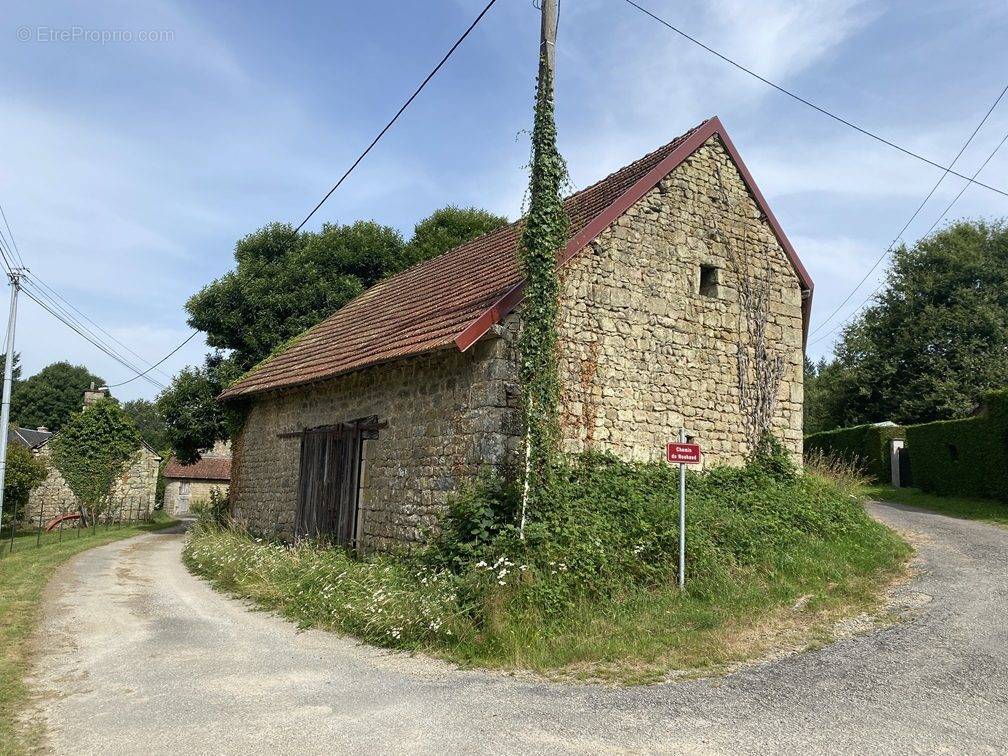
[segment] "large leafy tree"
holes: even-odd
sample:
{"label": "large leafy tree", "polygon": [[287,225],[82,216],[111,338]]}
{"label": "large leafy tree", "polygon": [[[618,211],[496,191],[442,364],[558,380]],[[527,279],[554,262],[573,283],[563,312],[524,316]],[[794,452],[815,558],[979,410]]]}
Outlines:
{"label": "large leafy tree", "polygon": [[228,357],[219,352],[207,354],[203,367],[185,368],[175,377],[170,387],[159,396],[156,407],[165,421],[165,441],[182,463],[191,463],[199,460],[201,451],[211,447],[217,440],[228,438],[229,414],[232,410],[216,401],[216,397],[243,372],[233,357]]}
{"label": "large leafy tree", "polygon": [[293,338],[333,313],[379,280],[502,225],[506,219],[476,208],[461,209],[450,207],[437,211],[417,225],[408,245],[396,230],[372,221],[360,221],[349,225],[325,224],[320,231],[296,232],[287,224],[270,224],[241,239],[235,247],[236,268],[202,289],[187,302],[190,325],[207,333],[207,343],[219,351],[208,356],[203,366],[182,371],[157,401],[166,424],[166,441],[184,463],[193,461],[216,440],[227,437],[228,412],[214,400],[228,384]]}
{"label": "large leafy tree", "polygon": [[11,416],[13,421],[22,426],[31,428],[44,426],[53,431],[59,431],[75,415],[81,411],[84,391],[93,383],[97,386],[104,385],[104,380],[92,373],[85,367],[62,361],[46,366],[38,373],[18,383],[12,394]]}
{"label": "large leafy tree", "polygon": [[892,420],[905,424],[967,416],[984,390],[1008,385],[1008,228],[1003,222],[961,221],[910,246],[896,249],[885,287],[872,305],[846,329],[836,352],[838,365],[832,402],[844,406],[844,423]]}
{"label": "large leafy tree", "polygon": [[[19,353],[15,352],[12,370],[12,384],[15,385],[20,381],[22,369]],[[6,353],[0,355],[0,376],[2,376],[6,366]]]}
{"label": "large leafy tree", "polygon": [[427,260],[447,250],[490,232],[507,223],[506,218],[475,207],[463,208],[448,206],[434,212],[415,226],[413,236],[407,246],[407,257],[411,263]]}
{"label": "large leafy tree", "polygon": [[809,434],[841,427],[848,424],[849,413],[845,401],[847,387],[842,366],[836,360],[828,361],[824,357],[815,363],[806,356],[804,378],[804,433]]}
{"label": "large leafy tree", "polygon": [[233,350],[237,362],[246,369],[267,357],[274,349],[331,314],[384,276],[402,269],[407,263],[404,240],[394,229],[372,222],[363,221],[350,225],[326,225],[318,232],[296,232],[287,224],[271,224],[241,239],[235,249],[236,268],[205,287],[187,302],[190,326],[207,333],[207,342],[213,348]]}
{"label": "large leafy tree", "polygon": [[155,403],[145,399],[136,399],[122,403],[122,410],[135,426],[148,446],[157,451],[161,451],[167,448],[165,421],[161,412]]}
{"label": "large leafy tree", "polygon": [[9,444],[6,453],[6,469],[4,481],[4,491],[3,524],[6,525],[15,516],[22,522],[31,490],[43,482],[48,474],[48,469],[43,459],[34,455],[26,448],[17,444]]}

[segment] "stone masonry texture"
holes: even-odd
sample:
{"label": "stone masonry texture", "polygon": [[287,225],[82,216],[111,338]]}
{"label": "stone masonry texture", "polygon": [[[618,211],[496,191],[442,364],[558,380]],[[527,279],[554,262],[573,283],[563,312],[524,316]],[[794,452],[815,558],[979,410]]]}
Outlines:
{"label": "stone masonry texture", "polygon": [[[127,520],[145,517],[154,510],[160,457],[143,445],[124,466],[122,473],[113,481],[107,509],[99,515],[99,519]],[[27,521],[37,526],[40,518],[44,523],[60,515],[79,511],[80,502],[52,461],[48,444],[39,449],[38,456],[48,464],[49,472],[47,478],[31,492],[28,504]]]}
{"label": "stone masonry texture", "polygon": [[[713,137],[643,197],[561,270],[560,350],[562,444],[565,452],[609,451],[627,460],[659,460],[681,426],[704,447],[704,465],[741,463],[748,451],[739,401],[737,353],[746,333],[732,258],[743,261],[753,275],[770,281],[767,344],[783,360],[784,370],[773,420],[774,431],[797,461],[801,456],[803,367],[801,292],[796,274],[718,137]],[[435,526],[449,497],[485,471],[513,466],[520,450],[520,405],[514,347],[521,311],[513,313],[464,354],[453,348],[376,366],[317,384],[256,398],[235,445],[231,494],[233,516],[252,530],[290,536],[297,507],[299,438],[288,435],[304,429],[372,416],[384,424],[377,439],[365,443],[360,505],[362,549],[387,549],[419,542]],[[701,294],[701,266],[710,269],[708,285]]]}

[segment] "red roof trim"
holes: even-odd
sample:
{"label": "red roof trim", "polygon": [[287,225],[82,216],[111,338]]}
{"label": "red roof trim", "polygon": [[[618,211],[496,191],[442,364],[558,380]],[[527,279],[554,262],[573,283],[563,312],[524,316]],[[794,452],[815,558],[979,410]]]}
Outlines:
{"label": "red roof trim", "polygon": [[[734,162],[794,268],[803,291],[802,311],[803,315],[803,345],[807,339],[810,317],[813,282],[748,169],[718,118],[714,116],[699,127],[656,166],[590,222],[572,239],[558,256],[558,264],[563,265],[592,241],[618,218],[714,135],[719,137]],[[454,341],[459,350],[464,352],[493,326],[514,310],[523,299],[524,282],[520,282],[508,291],[457,336]]]}

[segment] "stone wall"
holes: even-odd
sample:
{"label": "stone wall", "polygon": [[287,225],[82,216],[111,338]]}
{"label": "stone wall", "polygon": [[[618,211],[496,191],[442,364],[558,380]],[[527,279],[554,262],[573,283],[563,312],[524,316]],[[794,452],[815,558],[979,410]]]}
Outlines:
{"label": "stone wall", "polygon": [[300,438],[287,435],[311,428],[375,415],[385,424],[377,439],[365,443],[360,508],[361,546],[368,550],[418,542],[426,530],[435,525],[449,494],[515,450],[517,429],[513,425],[515,398],[507,389],[514,368],[506,357],[506,341],[489,337],[462,354],[450,349],[365,369],[339,379],[257,400],[235,445],[232,466],[232,516],[254,531],[291,535],[297,502]]}
{"label": "stone wall", "polygon": [[[745,261],[751,278],[759,279],[769,265],[771,295],[767,340],[772,350],[784,357],[784,369],[773,426],[797,462],[801,460],[803,381],[801,290],[794,270],[718,137],[711,139],[625,213],[561,271],[560,360],[563,389],[561,416],[565,451],[608,450],[623,458],[642,461],[663,459],[666,442],[677,440],[681,426],[703,446],[705,464],[741,462],[748,451],[739,405],[738,352],[740,343],[748,340],[739,303],[738,282],[730,256]],[[703,295],[700,291],[700,266],[711,268],[717,283]]]}
{"label": "stone wall", "polygon": [[[773,427],[797,460],[801,455],[803,366],[801,294],[797,276],[718,138],[714,137],[577,255],[561,272],[560,363],[563,392],[561,410],[564,451],[607,450],[629,460],[658,460],[681,426],[703,446],[705,464],[741,462],[748,450],[739,404],[738,349],[746,339],[730,248],[754,276],[768,270],[771,287],[768,342],[785,362]],[[436,522],[449,495],[486,468],[515,462],[520,445],[520,418],[514,349],[521,313],[514,313],[463,355],[451,349],[366,369],[322,384],[257,399],[235,446],[231,494],[234,516],[254,530],[290,534],[297,502],[299,439],[282,434],[374,415],[387,425],[365,448],[365,471],[360,505],[365,549],[415,542]],[[713,283],[700,292],[701,265],[712,269]]]}
{"label": "stone wall", "polygon": [[167,479],[165,484],[164,505],[164,511],[171,516],[186,516],[191,513],[193,503],[208,500],[212,492],[216,491],[226,497],[228,493],[228,483],[216,480],[187,480],[183,482],[189,483],[189,493],[184,497],[183,506],[179,507],[180,486],[183,481],[178,479]]}
{"label": "stone wall", "polygon": [[[122,474],[113,482],[108,508],[98,517],[103,521],[109,517],[115,520],[134,520],[148,516],[154,510],[157,477],[160,458],[145,446],[140,448],[126,465]],[[80,502],[52,461],[51,451],[48,444],[39,449],[38,456],[48,464],[49,473],[46,479],[30,493],[28,506],[27,521],[36,526],[40,518],[45,523],[60,515],[78,511]]]}

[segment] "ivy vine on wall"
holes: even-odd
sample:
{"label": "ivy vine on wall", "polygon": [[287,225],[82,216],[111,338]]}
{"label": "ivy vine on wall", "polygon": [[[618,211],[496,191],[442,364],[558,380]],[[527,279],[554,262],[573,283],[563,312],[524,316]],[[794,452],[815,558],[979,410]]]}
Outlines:
{"label": "ivy vine on wall", "polygon": [[51,441],[53,463],[74,493],[86,507],[96,512],[108,498],[114,480],[123,472],[126,463],[143,443],[140,434],[116,402],[104,398],[74,417]]}

